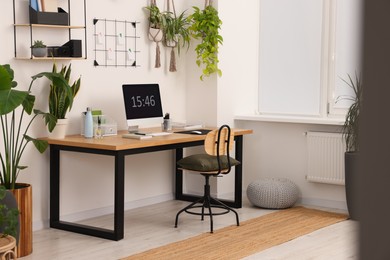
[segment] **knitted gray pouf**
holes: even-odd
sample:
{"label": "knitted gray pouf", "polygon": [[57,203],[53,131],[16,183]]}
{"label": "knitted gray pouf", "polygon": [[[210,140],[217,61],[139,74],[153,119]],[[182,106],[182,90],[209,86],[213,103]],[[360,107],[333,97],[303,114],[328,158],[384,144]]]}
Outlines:
{"label": "knitted gray pouf", "polygon": [[299,192],[297,185],[288,179],[284,178],[261,178],[263,179],[256,180],[249,184],[247,190],[247,196],[249,200],[253,205],[264,208],[273,209],[280,209],[292,207],[296,202],[298,198]]}

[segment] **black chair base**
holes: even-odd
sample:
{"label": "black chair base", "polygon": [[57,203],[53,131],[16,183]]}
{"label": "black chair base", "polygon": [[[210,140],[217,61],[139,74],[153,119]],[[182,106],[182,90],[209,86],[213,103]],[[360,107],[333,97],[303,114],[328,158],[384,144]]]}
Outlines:
{"label": "black chair base", "polygon": [[[213,233],[213,216],[222,215],[232,212],[235,213],[237,226],[239,226],[239,220],[238,213],[233,209],[217,199],[210,196],[210,190],[209,179],[210,175],[204,175],[206,180],[205,188],[203,197],[187,206],[179,211],[176,216],[175,223],[175,228],[177,228],[179,215],[183,212],[194,215],[200,215],[203,222],[205,216],[210,216],[210,233]],[[225,209],[221,212],[213,212],[212,208]],[[196,208],[201,208],[201,212],[196,212],[190,210]],[[206,207],[208,209],[208,213],[204,211]]]}

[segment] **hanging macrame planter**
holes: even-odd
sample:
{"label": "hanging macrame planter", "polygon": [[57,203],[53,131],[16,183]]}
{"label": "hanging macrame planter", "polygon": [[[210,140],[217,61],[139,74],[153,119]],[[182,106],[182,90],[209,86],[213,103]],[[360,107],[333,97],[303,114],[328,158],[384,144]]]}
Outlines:
{"label": "hanging macrame planter", "polygon": [[[158,21],[159,17],[153,17],[151,16],[153,15],[155,16],[160,15],[158,8],[156,4],[156,0],[151,0],[151,4],[150,8],[151,8],[150,12],[149,25],[149,32],[148,36],[150,40],[156,43],[156,53],[155,64],[155,68],[157,68],[161,67],[161,62],[160,57],[161,55],[159,43],[163,40],[163,31],[160,24],[158,24]],[[156,24],[154,24],[150,21],[154,20],[152,18],[156,19]],[[152,11],[154,8],[157,13],[155,13]]]}
{"label": "hanging macrame planter", "polygon": [[[175,35],[173,39],[165,39],[165,42],[166,46],[171,48],[170,57],[170,62],[169,71],[172,72],[176,72],[177,70],[176,66],[176,62],[175,49],[178,43],[180,35]],[[176,12],[174,2],[174,0],[169,0],[168,0],[167,4],[167,8],[168,14],[170,11],[170,2],[172,1],[173,15],[175,20],[177,18],[176,16]]]}

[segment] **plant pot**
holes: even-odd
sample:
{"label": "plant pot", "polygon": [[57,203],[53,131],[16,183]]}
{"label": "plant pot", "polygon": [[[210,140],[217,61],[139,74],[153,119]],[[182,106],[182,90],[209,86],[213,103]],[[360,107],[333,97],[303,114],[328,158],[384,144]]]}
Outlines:
{"label": "plant pot", "polygon": [[47,48],[45,47],[43,48],[32,48],[32,55],[35,57],[46,57],[47,55]]}
{"label": "plant pot", "polygon": [[166,38],[165,45],[168,47],[174,47],[172,48],[176,47],[179,40],[180,35],[176,35],[172,38],[174,39],[167,40]]}
{"label": "plant pot", "polygon": [[16,189],[10,191],[14,194],[14,195],[18,205],[18,209],[20,213],[20,231],[19,242],[17,246],[17,256],[20,257],[26,256],[32,253],[32,188],[30,184],[20,183],[16,183]]}
{"label": "plant pot", "polygon": [[51,133],[49,131],[49,138],[56,139],[61,139],[65,138],[68,126],[68,119],[58,119],[55,127]]}
{"label": "plant pot", "polygon": [[346,196],[347,206],[350,218],[350,219],[354,220],[358,220],[357,212],[358,210],[359,204],[357,200],[358,192],[358,184],[357,182],[358,178],[357,173],[358,175],[358,166],[359,152],[345,152],[345,182]]}
{"label": "plant pot", "polygon": [[162,29],[151,28],[150,26],[149,31],[149,32],[148,36],[151,41],[158,42],[162,41],[163,37],[163,33]]}

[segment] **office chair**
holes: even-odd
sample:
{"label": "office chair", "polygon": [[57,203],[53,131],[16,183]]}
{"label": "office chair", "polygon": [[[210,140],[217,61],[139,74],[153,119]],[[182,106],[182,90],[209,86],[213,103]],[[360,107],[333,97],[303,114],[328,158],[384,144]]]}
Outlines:
{"label": "office chair", "polygon": [[[184,211],[190,214],[201,216],[201,220],[203,221],[205,215],[210,217],[210,233],[213,233],[213,216],[226,214],[232,211],[236,216],[237,227],[239,224],[239,218],[237,212],[222,202],[215,198],[211,197],[209,181],[210,176],[217,177],[223,174],[227,174],[231,171],[231,167],[240,164],[240,162],[230,157],[229,152],[233,146],[234,135],[233,132],[228,125],[224,125],[217,129],[212,131],[207,134],[204,145],[206,154],[197,154],[186,157],[177,162],[179,169],[197,172],[205,177],[204,194],[201,198],[182,209],[177,213],[175,223],[175,228],[177,228],[179,215]],[[213,212],[211,208],[216,208],[223,209],[217,212]],[[196,212],[192,210],[196,208],[201,208],[201,212]],[[205,208],[208,208],[208,213],[205,213]]]}

